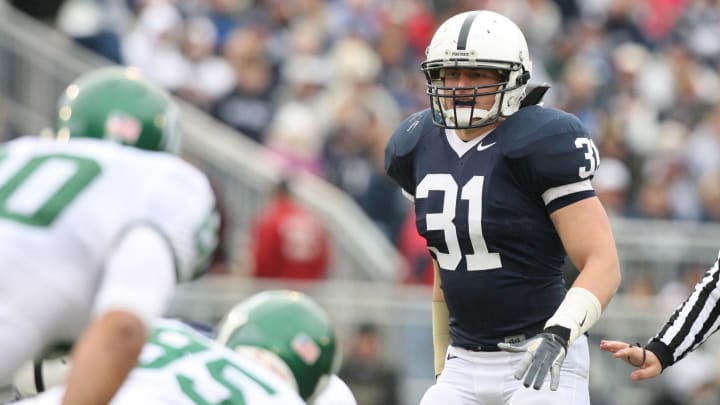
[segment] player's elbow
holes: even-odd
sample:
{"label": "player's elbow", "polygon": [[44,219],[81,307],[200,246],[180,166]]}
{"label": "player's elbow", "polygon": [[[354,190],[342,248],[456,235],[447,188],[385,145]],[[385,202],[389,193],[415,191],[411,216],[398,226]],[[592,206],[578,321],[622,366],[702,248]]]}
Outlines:
{"label": "player's elbow", "polygon": [[103,315],[99,322],[102,323],[106,331],[107,341],[110,346],[114,348],[118,358],[136,359],[138,356],[147,337],[146,327],[140,318],[134,314],[126,311],[118,310],[114,310]]}

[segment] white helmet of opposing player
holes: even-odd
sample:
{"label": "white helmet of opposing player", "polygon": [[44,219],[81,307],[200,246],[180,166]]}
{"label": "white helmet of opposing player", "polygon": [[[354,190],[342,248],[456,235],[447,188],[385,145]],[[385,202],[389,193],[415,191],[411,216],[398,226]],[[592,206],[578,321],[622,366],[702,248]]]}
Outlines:
{"label": "white helmet of opposing player", "polygon": [[[438,28],[426,50],[426,61],[422,63],[421,67],[426,76],[427,90],[433,111],[433,119],[436,125],[447,128],[467,129],[480,127],[494,123],[501,117],[509,116],[518,110],[531,74],[532,66],[526,41],[522,31],[510,19],[494,12],[482,10],[461,13],[449,18]],[[444,74],[446,69],[496,69],[503,77],[503,81],[487,86],[461,87],[449,87],[445,85]],[[480,96],[495,95],[495,102],[489,110],[475,107],[475,100]],[[467,101],[469,97],[473,98],[472,102]]]}

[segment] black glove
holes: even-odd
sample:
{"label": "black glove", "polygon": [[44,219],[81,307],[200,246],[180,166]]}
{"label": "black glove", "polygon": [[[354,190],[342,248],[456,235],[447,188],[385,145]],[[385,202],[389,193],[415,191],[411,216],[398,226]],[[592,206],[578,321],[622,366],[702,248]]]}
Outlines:
{"label": "black glove", "polygon": [[570,332],[567,328],[554,326],[518,345],[499,342],[498,347],[505,351],[515,353],[526,352],[514,376],[518,381],[524,377],[523,385],[528,388],[532,384],[534,389],[539,390],[542,386],[549,370],[551,375],[550,389],[554,391],[558,389],[560,373],[560,368],[565,358],[567,350],[567,342]]}

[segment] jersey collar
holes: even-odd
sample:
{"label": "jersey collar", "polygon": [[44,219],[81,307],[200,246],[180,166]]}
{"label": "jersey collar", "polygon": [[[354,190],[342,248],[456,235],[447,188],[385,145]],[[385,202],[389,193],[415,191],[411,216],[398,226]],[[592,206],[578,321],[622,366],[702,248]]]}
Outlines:
{"label": "jersey collar", "polygon": [[466,142],[462,140],[454,129],[445,129],[445,135],[450,146],[454,151],[457,155],[460,158],[470,150],[475,147],[493,131],[492,129],[481,135],[471,140]]}

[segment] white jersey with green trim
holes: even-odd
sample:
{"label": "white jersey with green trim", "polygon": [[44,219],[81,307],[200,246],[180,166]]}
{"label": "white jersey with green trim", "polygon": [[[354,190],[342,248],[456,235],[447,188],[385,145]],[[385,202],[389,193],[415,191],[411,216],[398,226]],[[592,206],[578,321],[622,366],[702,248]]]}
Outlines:
{"label": "white jersey with green trim", "polygon": [[[140,224],[156,229],[166,239],[174,257],[177,282],[192,279],[198,270],[204,269],[209,255],[216,245],[218,220],[213,194],[206,176],[182,159],[163,152],[150,152],[95,139],[76,139],[66,142],[30,137],[23,137],[0,146],[0,308],[0,345],[4,348],[0,354],[0,378],[15,370],[11,368],[38,355],[43,348],[59,340],[72,340],[82,332],[93,313],[93,306],[105,275],[104,265],[115,244],[129,228]],[[141,302],[164,308],[155,301],[168,297],[137,297]],[[152,269],[147,268],[147,283],[157,282]],[[127,285],[116,296],[134,294]],[[172,283],[172,275],[161,279]],[[148,256],[154,252],[137,252]]]}
{"label": "white jersey with green trim", "polygon": [[358,405],[353,393],[347,384],[341,379],[337,375],[333,374],[326,385],[313,402],[313,405]]}
{"label": "white jersey with green trim", "polygon": [[[205,405],[214,404],[237,405],[301,405],[306,404],[291,386],[270,371],[258,365],[256,361],[245,357],[211,340],[178,321],[172,320],[160,320],[156,324],[151,337],[144,347],[137,367],[133,369],[110,404],[115,405]],[[27,399],[18,403],[25,405],[48,405],[61,403],[64,387],[57,387],[36,397]]]}

